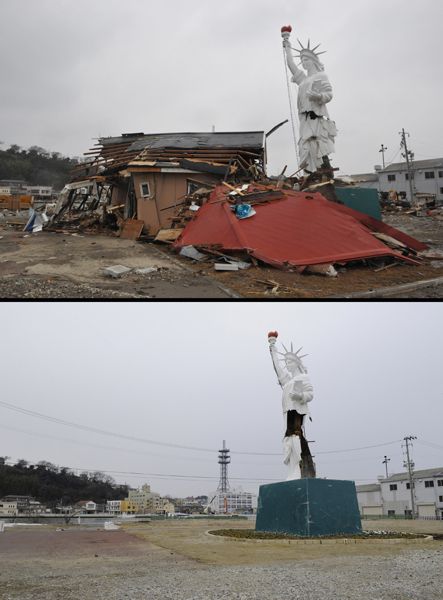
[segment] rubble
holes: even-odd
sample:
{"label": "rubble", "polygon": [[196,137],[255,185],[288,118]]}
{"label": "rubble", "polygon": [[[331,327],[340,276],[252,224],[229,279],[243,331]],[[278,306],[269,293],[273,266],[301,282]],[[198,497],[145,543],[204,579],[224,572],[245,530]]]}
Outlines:
{"label": "rubble", "polygon": [[[372,261],[376,267],[387,259],[413,264],[420,264],[419,252],[427,249],[427,245],[369,216],[337,203],[327,200],[318,192],[297,192],[286,189],[279,189],[256,182],[236,188],[226,183],[216,187],[198,212],[194,214],[172,246],[179,252],[190,246],[202,252],[213,250],[223,251],[231,256],[240,253],[265,264],[282,269],[295,269],[299,272],[313,273],[331,277],[338,277],[337,268],[358,261]],[[233,207],[246,204],[254,206],[255,217],[247,219],[238,219]],[[238,270],[228,265],[222,270]]]}
{"label": "rubble", "polygon": [[104,276],[108,276],[116,279],[121,277],[131,272],[132,269],[124,266],[122,265],[117,265],[109,267],[103,269]]}

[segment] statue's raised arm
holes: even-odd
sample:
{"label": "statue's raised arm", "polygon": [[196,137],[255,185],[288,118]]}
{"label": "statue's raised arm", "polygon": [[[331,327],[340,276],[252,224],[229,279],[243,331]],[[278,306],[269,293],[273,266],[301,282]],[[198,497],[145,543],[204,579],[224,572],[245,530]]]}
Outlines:
{"label": "statue's raised arm", "polygon": [[[299,143],[300,168],[305,170],[308,174],[314,174],[321,169],[331,169],[329,155],[335,152],[335,138],[337,134],[337,129],[334,121],[329,118],[327,105],[333,98],[333,90],[319,56],[325,52],[318,52],[319,44],[312,49],[310,40],[305,48],[298,39],[300,49],[293,49],[289,40],[293,28],[289,25],[283,27],[281,31],[287,64],[292,74],[292,81],[299,86],[297,105],[299,117],[300,135]],[[302,68],[298,67],[294,59],[294,51],[298,53]]]}

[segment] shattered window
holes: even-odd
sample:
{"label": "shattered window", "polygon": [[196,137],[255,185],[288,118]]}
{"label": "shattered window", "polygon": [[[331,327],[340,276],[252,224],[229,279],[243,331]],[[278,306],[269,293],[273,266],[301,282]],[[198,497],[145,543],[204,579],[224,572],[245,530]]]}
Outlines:
{"label": "shattered window", "polygon": [[148,182],[147,182],[140,184],[141,194],[144,197],[149,197],[150,195],[150,187]]}
{"label": "shattered window", "polygon": [[199,182],[194,181],[190,180],[187,180],[187,195],[191,195],[195,193],[196,191],[202,187],[202,184]]}

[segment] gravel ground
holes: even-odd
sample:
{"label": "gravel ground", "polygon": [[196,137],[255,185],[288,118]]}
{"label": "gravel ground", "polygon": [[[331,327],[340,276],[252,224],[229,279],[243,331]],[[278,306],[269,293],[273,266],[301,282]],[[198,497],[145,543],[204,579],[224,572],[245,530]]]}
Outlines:
{"label": "gravel ground", "polygon": [[[53,532],[36,531],[31,533],[7,531],[0,541],[0,600],[143,600],[281,600],[285,599],[322,600],[336,599],[363,600],[436,600],[443,598],[442,585],[443,544],[439,542],[422,542],[422,546],[401,547],[389,546],[387,552],[375,553],[363,544],[359,545],[355,554],[344,554],[340,544],[330,556],[275,561],[271,551],[265,564],[231,565],[205,564],[211,561],[211,542],[202,547],[201,560],[197,560],[166,547],[151,543],[127,532],[79,531]],[[248,544],[234,543],[237,554],[240,547],[245,554],[251,552]],[[216,546],[221,547],[228,542],[218,539]]]}
{"label": "gravel ground", "polygon": [[392,558],[356,557],[349,559],[321,559],[317,561],[274,565],[231,567],[218,567],[194,564],[188,564],[165,557],[147,561],[122,562],[120,567],[101,569],[99,558],[92,573],[84,568],[79,572],[49,572],[43,567],[41,577],[37,579],[26,570],[20,585],[8,582],[8,576],[2,576],[1,600],[61,599],[106,600],[139,599],[166,600],[235,600],[301,599],[306,600],[344,599],[377,600],[436,600],[443,598],[441,569],[443,554],[441,550],[420,550]]}

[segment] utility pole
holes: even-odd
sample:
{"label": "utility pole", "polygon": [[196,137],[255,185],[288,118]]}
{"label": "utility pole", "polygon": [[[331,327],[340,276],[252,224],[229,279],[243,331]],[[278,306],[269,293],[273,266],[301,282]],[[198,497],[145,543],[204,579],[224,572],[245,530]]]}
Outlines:
{"label": "utility pole", "polygon": [[388,477],[388,463],[392,459],[388,458],[385,454],[384,459],[382,462],[382,464],[385,464],[386,474],[386,480]]}
{"label": "utility pole", "polygon": [[414,204],[413,175],[412,166],[412,162],[414,157],[414,153],[412,151],[408,150],[406,137],[411,135],[404,131],[404,127],[400,133],[402,139],[401,146],[404,150],[402,156],[406,159],[410,192],[411,204]]}
{"label": "utility pole", "polygon": [[404,440],[406,447],[406,455],[407,459],[404,463],[404,466],[408,469],[410,490],[411,498],[411,505],[412,517],[414,520],[416,516],[415,505],[415,497],[413,477],[413,472],[414,464],[410,457],[409,446],[410,444],[412,448],[412,441],[418,439],[414,436],[406,436]]}
{"label": "utility pole", "polygon": [[385,147],[382,143],[381,148],[379,151],[382,155],[383,170],[384,168],[385,170],[385,151],[389,148]]}

